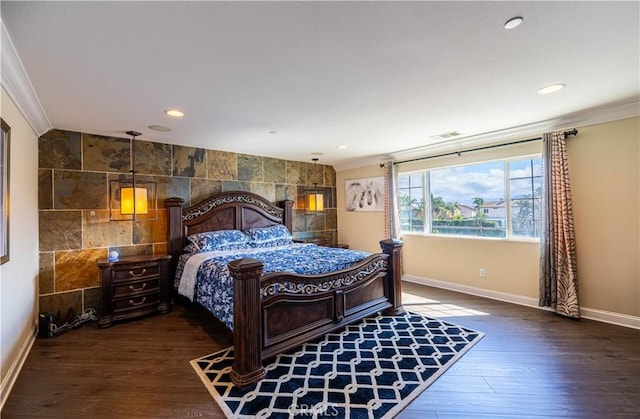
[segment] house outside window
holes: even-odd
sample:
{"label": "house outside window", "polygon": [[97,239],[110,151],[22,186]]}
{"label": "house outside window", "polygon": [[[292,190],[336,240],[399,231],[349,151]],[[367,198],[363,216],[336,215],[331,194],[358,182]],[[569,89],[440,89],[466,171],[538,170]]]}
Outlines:
{"label": "house outside window", "polygon": [[[402,232],[423,232],[427,234],[503,238],[539,238],[541,226],[541,157],[538,155],[511,159],[432,169],[408,173],[400,173],[398,179],[398,197]],[[430,196],[428,203],[423,197]]]}

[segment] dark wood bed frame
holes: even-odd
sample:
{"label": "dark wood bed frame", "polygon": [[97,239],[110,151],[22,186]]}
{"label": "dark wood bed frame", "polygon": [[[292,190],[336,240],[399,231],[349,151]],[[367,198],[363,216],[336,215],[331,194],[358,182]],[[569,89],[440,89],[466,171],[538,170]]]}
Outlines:
{"label": "dark wood bed frame", "polygon": [[[259,381],[266,375],[262,361],[380,311],[393,315],[404,313],[401,298],[401,240],[381,240],[382,253],[375,254],[347,269],[320,275],[298,275],[290,273],[273,273],[262,275],[263,263],[253,259],[242,259],[231,262],[228,266],[234,281],[234,362],[231,373],[233,384],[240,388]],[[200,232],[229,229],[242,230],[253,227],[265,227],[283,223],[291,232],[293,200],[278,201],[277,206],[259,195],[243,191],[219,192],[198,205],[182,209],[184,199],[171,197],[164,202],[168,213],[168,252],[173,256],[171,273],[175,274],[175,266],[189,235]]]}

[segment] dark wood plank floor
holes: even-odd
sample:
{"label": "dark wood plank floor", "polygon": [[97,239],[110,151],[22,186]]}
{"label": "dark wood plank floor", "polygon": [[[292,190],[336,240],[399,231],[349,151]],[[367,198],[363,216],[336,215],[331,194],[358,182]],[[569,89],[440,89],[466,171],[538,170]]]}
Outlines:
{"label": "dark wood plank floor", "polygon": [[[573,321],[545,311],[413,284],[404,284],[406,308],[484,332],[487,336],[407,407],[398,417],[427,419],[476,418],[544,418],[640,418],[640,331],[587,320]],[[37,340],[1,413],[2,418],[149,418],[224,417],[187,361],[231,345],[230,338],[195,309],[178,305],[171,314],[155,316],[102,329],[91,323],[54,338]]]}

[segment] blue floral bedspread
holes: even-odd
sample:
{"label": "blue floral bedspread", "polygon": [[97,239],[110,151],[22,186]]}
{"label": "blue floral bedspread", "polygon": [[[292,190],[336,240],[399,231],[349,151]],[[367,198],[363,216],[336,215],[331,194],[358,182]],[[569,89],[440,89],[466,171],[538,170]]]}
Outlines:
{"label": "blue floral bedspread", "polygon": [[290,244],[290,245],[267,248],[259,248],[230,251],[216,251],[181,255],[178,261],[174,286],[181,294],[205,307],[231,330],[233,330],[233,281],[226,265],[231,261],[243,258],[250,258],[259,260],[264,263],[263,273],[282,272],[290,272],[300,274],[320,274],[347,268],[357,262],[366,258],[372,254],[367,252],[326,247],[309,244]]}

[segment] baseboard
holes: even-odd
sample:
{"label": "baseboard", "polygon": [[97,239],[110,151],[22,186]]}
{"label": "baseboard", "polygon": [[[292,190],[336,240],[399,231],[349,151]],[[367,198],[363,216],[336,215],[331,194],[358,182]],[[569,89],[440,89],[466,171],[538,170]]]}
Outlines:
{"label": "baseboard", "polygon": [[23,340],[20,345],[16,359],[11,364],[7,372],[0,385],[0,411],[1,411],[12,389],[36,339],[37,333],[37,324],[34,324],[31,328],[30,332]]}
{"label": "baseboard", "polygon": [[[492,299],[517,304],[543,310],[551,311],[551,309],[544,307],[539,307],[537,299],[529,297],[497,291],[480,288],[422,277],[410,275],[403,275],[403,280],[419,284],[426,285],[463,293]],[[588,319],[630,328],[640,329],[640,317],[585,307],[580,307],[580,313],[582,318]]]}

